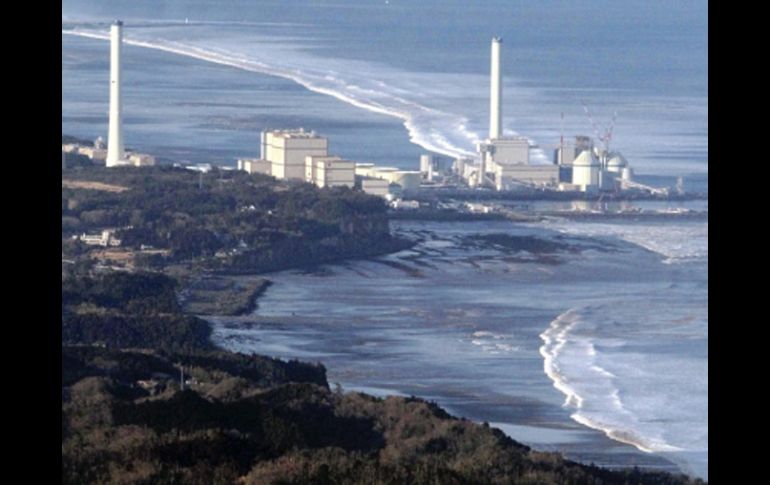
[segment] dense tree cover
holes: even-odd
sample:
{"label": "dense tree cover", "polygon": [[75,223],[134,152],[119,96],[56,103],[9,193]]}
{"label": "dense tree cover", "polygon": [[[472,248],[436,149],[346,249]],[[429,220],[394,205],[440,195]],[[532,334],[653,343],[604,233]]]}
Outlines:
{"label": "dense tree cover", "polygon": [[94,166],[94,163],[88,156],[76,153],[64,153],[65,160],[65,164],[68,170],[74,167],[85,167],[90,168]]}
{"label": "dense tree cover", "polygon": [[177,283],[174,279],[159,273],[142,273],[111,272],[93,276],[68,277],[62,280],[62,304],[68,307],[87,304],[139,314],[152,313],[168,313],[179,312],[180,308],[176,298]]}
{"label": "dense tree cover", "polygon": [[[79,232],[120,227],[118,234],[124,247],[137,249],[144,245],[170,250],[170,261],[195,261],[204,268],[231,273],[251,273],[330,262],[348,257],[364,257],[405,248],[406,242],[390,237],[386,206],[383,199],[345,188],[320,189],[310,184],[281,182],[270,177],[215,169],[204,176],[178,167],[145,167],[73,169],[62,174],[67,179],[95,181],[128,187],[127,191],[117,192],[62,188],[62,239]],[[64,244],[63,249],[69,256],[83,249]],[[151,263],[157,267],[159,262],[156,257]]]}
{"label": "dense tree cover", "polygon": [[160,273],[139,273],[112,272],[94,276],[69,276],[62,279],[62,343],[99,344],[114,348],[127,347],[140,347],[166,349],[193,349],[210,347],[209,338],[211,331],[208,323],[196,317],[184,314],[176,299],[176,281]]}
{"label": "dense tree cover", "polygon": [[[181,354],[167,352],[143,353],[81,347],[63,347],[62,456],[63,483],[176,483],[211,484],[330,483],[385,484],[400,483],[675,484],[700,483],[662,472],[614,471],[573,463],[554,453],[537,452],[508,438],[497,429],[453,417],[434,404],[415,398],[392,397],[381,399],[358,393],[343,394],[309,381],[293,382],[290,373],[275,369],[306,367],[302,373],[325,379],[323,367],[277,361],[254,356],[210,352]],[[180,389],[175,374],[180,365],[193,377],[185,390]]]}

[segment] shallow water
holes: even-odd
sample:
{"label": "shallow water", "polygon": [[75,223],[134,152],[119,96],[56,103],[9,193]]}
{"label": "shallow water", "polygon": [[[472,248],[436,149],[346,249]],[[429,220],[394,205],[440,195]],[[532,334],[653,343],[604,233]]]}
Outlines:
{"label": "shallow water", "polygon": [[[326,267],[320,272],[282,272],[270,276],[275,282],[252,317],[216,319],[215,340],[228,349],[323,362],[328,368],[330,382],[340,382],[347,390],[414,395],[435,400],[457,414],[500,424],[503,429],[527,431],[514,438],[537,447],[564,451],[573,458],[616,466],[639,464],[663,467],[669,459],[691,473],[707,476],[708,401],[707,255],[707,221],[642,224],[586,224],[558,221],[550,223],[518,225],[506,222],[450,223],[397,223],[396,232],[424,240],[413,249],[373,261],[361,261]],[[479,234],[531,236],[570,246],[546,258],[493,247],[482,249],[470,237]],[[636,243],[636,233],[654,234],[658,231],[676,232],[690,247],[658,241],[665,251],[657,252]]]}

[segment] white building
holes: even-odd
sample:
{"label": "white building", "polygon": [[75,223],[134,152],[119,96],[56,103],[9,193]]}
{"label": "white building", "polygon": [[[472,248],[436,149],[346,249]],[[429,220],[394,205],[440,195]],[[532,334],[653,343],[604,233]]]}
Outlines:
{"label": "white building", "polygon": [[362,177],[372,177],[374,172],[376,168],[375,164],[371,163],[356,163],[355,168],[355,175]]}
{"label": "white building", "polygon": [[139,153],[129,153],[128,160],[132,166],[133,165],[137,167],[148,166],[154,166],[156,163],[155,157],[151,155],[147,154]]}
{"label": "white building", "polygon": [[366,178],[362,180],[361,187],[364,192],[368,194],[379,196],[387,199],[390,194],[390,182],[383,179]]}
{"label": "white building", "polygon": [[202,173],[206,173],[210,172],[213,168],[211,164],[205,163],[197,163],[199,164],[192,165],[188,165],[184,166],[185,169]]}
{"label": "white building", "polygon": [[103,148],[92,147],[86,146],[78,146],[77,153],[84,155],[90,158],[91,160],[99,162],[106,162],[107,156],[107,150]]}
{"label": "white building", "polygon": [[282,179],[305,180],[305,160],[307,156],[328,156],[328,140],[312,132],[305,132],[301,130],[269,131],[262,133],[262,158],[271,163],[271,174],[277,178]]}
{"label": "white building", "polygon": [[356,175],[367,178],[386,180],[390,184],[396,184],[400,186],[402,190],[409,191],[414,191],[419,190],[422,174],[420,171],[412,171],[404,170],[394,167],[378,167],[372,164],[356,164]]}
{"label": "white building", "polygon": [[514,164],[529,164],[530,160],[529,153],[530,148],[528,139],[526,137],[514,136],[509,136],[489,140],[487,152],[489,163],[503,164],[507,165]]}
{"label": "white building", "polygon": [[495,182],[497,190],[514,190],[522,185],[529,186],[556,186],[559,182],[559,168],[555,165],[539,165],[519,164],[515,165],[495,164],[494,169]]}
{"label": "white building", "polygon": [[114,230],[104,229],[101,234],[92,235],[88,235],[84,233],[79,236],[73,236],[73,238],[77,238],[86,245],[97,245],[106,247],[109,246],[120,246],[121,240],[114,238]]}
{"label": "white building", "polygon": [[600,181],[600,163],[593,157],[592,152],[588,150],[583,150],[573,163],[573,173],[572,184],[579,187],[583,191],[589,191],[598,188]]}
{"label": "white building", "polygon": [[250,174],[259,173],[268,175],[272,175],[271,170],[272,165],[269,161],[262,159],[256,159],[247,158],[243,159],[237,159],[237,169],[245,171]]}
{"label": "white building", "polygon": [[493,37],[491,49],[490,86],[490,115],[489,138],[477,145],[480,158],[479,163],[474,170],[468,170],[467,165],[463,164],[470,186],[482,187],[491,184],[489,173],[493,174],[495,187],[499,190],[511,190],[523,185],[550,186],[558,185],[559,179],[559,168],[555,165],[530,165],[529,142],[527,138],[518,136],[504,136],[502,124],[502,76],[500,59],[502,39]]}
{"label": "white building", "polygon": [[416,191],[420,189],[421,175],[421,171],[413,171],[399,170],[388,174],[387,173],[386,179],[395,184],[400,185],[403,191]]}
{"label": "white building", "polygon": [[320,187],[331,187],[346,186],[353,189],[355,183],[355,164],[353,161],[345,160],[335,156],[311,156],[306,156],[305,163],[305,181],[312,183]]}
{"label": "white building", "polygon": [[424,154],[420,156],[420,171],[421,175],[424,180],[432,180],[433,176],[435,161],[435,156],[428,154]]}
{"label": "white building", "polygon": [[390,202],[390,206],[394,209],[399,210],[416,210],[420,208],[419,202],[415,200],[406,201],[402,199],[395,199]]}

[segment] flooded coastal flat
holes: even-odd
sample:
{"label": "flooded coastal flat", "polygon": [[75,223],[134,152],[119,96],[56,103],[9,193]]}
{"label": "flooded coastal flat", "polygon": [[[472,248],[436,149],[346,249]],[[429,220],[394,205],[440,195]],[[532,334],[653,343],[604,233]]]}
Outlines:
{"label": "flooded coastal flat", "polygon": [[540,449],[559,450],[571,458],[602,465],[662,467],[707,476],[708,401],[707,220],[689,220],[578,222],[553,218],[541,223],[482,222],[456,223],[394,222],[393,231],[418,242],[413,249],[374,260],[326,266],[313,271],[289,271],[269,275],[274,284],[261,299],[259,309],[251,317],[215,318],[215,341],[230,350],[324,362],[331,383],[340,383],[344,389],[371,393],[415,395],[436,401],[451,412],[499,427],[516,439]]}

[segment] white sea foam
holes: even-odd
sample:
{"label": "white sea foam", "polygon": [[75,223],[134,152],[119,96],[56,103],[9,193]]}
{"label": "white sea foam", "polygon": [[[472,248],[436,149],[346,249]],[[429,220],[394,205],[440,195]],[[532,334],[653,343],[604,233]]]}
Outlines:
{"label": "white sea foam", "polygon": [[708,258],[708,222],[692,222],[673,224],[665,222],[625,224],[558,221],[552,223],[552,227],[564,233],[585,236],[613,236],[642,247],[664,257],[663,262],[667,264],[681,263],[696,260],[704,260]]}
{"label": "white sea foam", "polygon": [[611,439],[632,445],[645,452],[664,453],[687,471],[703,477],[708,476],[708,412],[707,309],[704,301],[689,299],[679,288],[664,288],[645,294],[574,308],[557,317],[541,335],[543,344],[539,350],[544,359],[544,369],[556,388],[565,395],[564,406],[572,410],[570,418],[588,427],[602,431]]}
{"label": "white sea foam", "polygon": [[[383,64],[315,55],[311,50],[314,46],[330,44],[327,34],[287,22],[285,29],[276,24],[253,22],[147,21],[135,19],[126,33],[125,43],[293,80],[311,91],[331,96],[351,105],[401,120],[411,141],[427,150],[453,157],[476,157],[475,143],[486,136],[487,76],[483,74],[439,73],[404,71]],[[702,98],[646,96],[638,101],[634,96],[612,97],[613,89],[602,96],[622,113],[613,137],[618,148],[623,150],[637,173],[687,173],[707,171],[707,136],[682,136],[677,134],[691,125],[706,130],[701,120],[707,119],[707,100]],[[558,98],[560,104],[579,111],[580,90],[532,88],[519,80],[506,76],[504,80],[504,133],[517,133],[507,125],[512,122],[534,144],[537,138],[545,144],[530,151],[532,163],[550,163],[550,151],[558,138],[558,109],[543,109]],[[107,40],[104,24],[80,22],[70,19],[61,33]],[[585,119],[581,113],[566,117],[564,129],[568,134],[585,131]],[[674,121],[668,114],[673,111],[679,113]],[[657,126],[659,130],[651,131],[648,126]]]}
{"label": "white sea foam", "polygon": [[544,371],[554,383],[554,387],[566,396],[564,406],[575,410],[570,416],[576,421],[591,428],[603,431],[609,438],[632,445],[645,452],[675,452],[683,449],[667,442],[658,427],[648,425],[625,406],[616,382],[617,376],[596,363],[595,337],[585,336],[595,333],[591,331],[579,333],[574,331],[580,327],[588,325],[582,315],[590,309],[572,309],[560,315],[540,336],[543,341],[540,352],[544,359]]}
{"label": "white sea foam", "polygon": [[[304,65],[296,65],[286,62],[281,66],[268,59],[259,59],[252,53],[239,52],[211,45],[202,48],[192,43],[156,38],[149,39],[126,36],[123,41],[129,45],[158,50],[244,70],[281,77],[291,80],[314,92],[327,95],[362,109],[400,119],[409,133],[410,141],[430,151],[453,157],[475,157],[473,146],[479,139],[479,135],[468,129],[468,119],[462,115],[433,108],[399,95],[405,91],[380,80],[372,81],[366,76],[350,80],[345,79],[326,68],[321,69],[306,60]],[[109,33],[93,30],[65,29],[63,34],[109,41]],[[374,88],[364,87],[365,83],[374,84]]]}
{"label": "white sea foam", "polygon": [[482,330],[473,332],[471,342],[472,344],[480,347],[485,352],[491,354],[500,354],[502,351],[507,353],[520,351],[520,347],[516,345],[499,342],[502,340],[507,340],[510,336],[495,333],[490,331]]}

